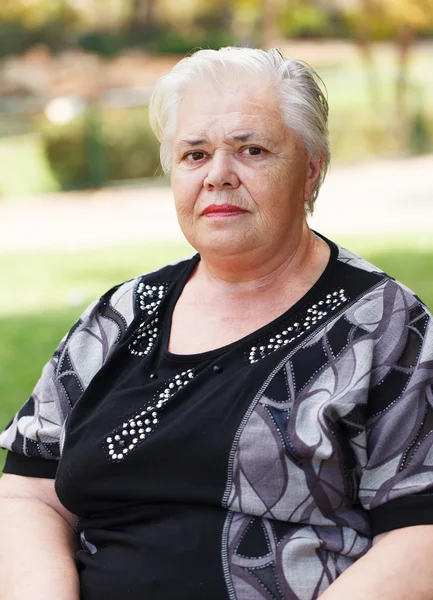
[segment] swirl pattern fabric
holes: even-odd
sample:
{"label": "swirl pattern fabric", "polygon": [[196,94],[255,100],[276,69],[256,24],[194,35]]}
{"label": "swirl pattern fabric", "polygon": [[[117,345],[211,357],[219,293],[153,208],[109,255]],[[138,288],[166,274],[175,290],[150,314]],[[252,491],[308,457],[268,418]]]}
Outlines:
{"label": "swirl pattern fabric", "polygon": [[31,396],[0,436],[0,445],[8,450],[27,457],[37,457],[51,460],[54,474],[61,454],[62,442],[68,415],[95,375],[105,363],[116,343],[121,339],[133,318],[134,312],[134,288],[137,282],[132,280],[107,292],[100,300],[91,304],[77,321],[68,334],[60,343],[53,356],[44,368],[41,376]]}
{"label": "swirl pattern fabric", "polygon": [[[248,419],[244,420],[233,447],[225,499],[228,512],[223,542],[226,579],[231,598],[247,598],[251,600],[315,600],[340,573],[369,549],[372,530],[368,511],[401,497],[433,492],[433,328],[429,312],[410,291],[387,277],[382,282],[359,298],[285,358],[253,401]],[[252,529],[256,530],[255,543],[248,544],[248,538]],[[262,547],[257,547],[257,536],[262,538]],[[351,259],[345,252],[342,260]],[[356,259],[357,269],[363,263]]]}

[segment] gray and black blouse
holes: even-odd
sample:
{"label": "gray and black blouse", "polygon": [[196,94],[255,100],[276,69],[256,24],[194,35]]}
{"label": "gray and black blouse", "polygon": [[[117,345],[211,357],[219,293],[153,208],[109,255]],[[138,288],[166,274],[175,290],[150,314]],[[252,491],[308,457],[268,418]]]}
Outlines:
{"label": "gray and black blouse", "polygon": [[173,308],[186,282],[200,259],[199,255],[114,287],[81,316],[46,366],[31,397],[0,436],[0,445],[9,450],[4,472],[55,479],[57,492],[64,505],[78,517],[76,528],[82,547],[76,558],[80,576],[82,600],[143,600],[315,600],[344,570],[369,550],[373,536],[397,528],[433,522],[433,330],[431,314],[412,292],[360,258],[330,242],[331,261],[318,281],[299,302],[270,324],[223,348],[201,354],[175,355],[167,350]]}

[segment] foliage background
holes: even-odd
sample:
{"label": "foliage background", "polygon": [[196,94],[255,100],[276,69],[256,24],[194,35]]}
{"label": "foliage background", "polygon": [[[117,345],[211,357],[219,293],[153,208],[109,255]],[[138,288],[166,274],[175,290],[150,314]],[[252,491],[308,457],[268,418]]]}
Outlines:
{"label": "foliage background", "polygon": [[[331,106],[330,127],[334,161],[351,161],[386,156],[422,154],[433,150],[433,78],[430,71],[433,58],[433,3],[429,0],[212,0],[205,3],[194,0],[44,0],[3,0],[0,6],[0,97],[0,153],[4,167],[0,172],[0,194],[4,197],[66,189],[104,186],[110,182],[160,176],[156,145],[147,123],[146,108],[152,86],[156,79],[181,57],[198,47],[218,48],[222,45],[276,45],[289,55],[305,59],[314,66],[327,84]],[[62,124],[47,117],[47,106],[59,96],[71,104],[80,98],[82,106]],[[131,72],[121,80],[121,69]]]}

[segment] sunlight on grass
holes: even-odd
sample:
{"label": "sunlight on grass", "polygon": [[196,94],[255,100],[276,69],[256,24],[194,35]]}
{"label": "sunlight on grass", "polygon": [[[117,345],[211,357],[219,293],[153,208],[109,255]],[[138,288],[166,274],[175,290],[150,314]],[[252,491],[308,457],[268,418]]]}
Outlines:
{"label": "sunlight on grass", "polygon": [[0,297],[0,315],[28,314],[71,306],[82,308],[113,286],[127,279],[154,269],[167,263],[192,254],[193,250],[186,243],[177,245],[129,247],[90,250],[78,252],[58,252],[8,253],[7,260],[0,261],[0,278],[8,283]]}
{"label": "sunlight on grass", "polygon": [[28,135],[0,138],[0,196],[40,193],[58,190],[58,185],[45,159],[39,137],[33,133]]}
{"label": "sunlight on grass", "polygon": [[433,268],[433,236],[425,235],[415,236],[410,236],[388,237],[384,236],[376,237],[364,237],[335,240],[342,245],[359,254],[384,271],[413,290],[422,301],[433,311],[433,279],[431,275]]}
{"label": "sunlight on grass", "polygon": [[[0,297],[0,315],[7,316],[36,313],[72,307],[82,308],[111,287],[127,279],[192,254],[193,250],[186,242],[177,244],[126,247],[69,252],[36,252],[8,253],[7,260],[0,260],[0,278],[6,284]],[[426,302],[433,306],[433,279],[430,274],[433,264],[433,239],[430,235],[390,237],[386,236],[339,238],[334,240],[363,256],[416,291],[422,297],[426,296]]]}

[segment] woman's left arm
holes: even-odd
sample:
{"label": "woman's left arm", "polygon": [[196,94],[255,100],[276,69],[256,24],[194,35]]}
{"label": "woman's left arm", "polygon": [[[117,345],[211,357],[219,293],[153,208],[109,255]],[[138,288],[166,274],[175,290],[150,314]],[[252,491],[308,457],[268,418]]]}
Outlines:
{"label": "woman's left arm", "polygon": [[365,424],[365,456],[360,454],[358,500],[370,517],[373,545],[366,553],[343,572],[320,596],[321,600],[433,600],[433,318],[427,309],[407,290],[389,281],[384,288],[383,313],[378,323],[373,366],[371,373]]}
{"label": "woman's left arm", "polygon": [[433,525],[419,525],[397,529],[374,537],[372,548],[341,575],[331,585],[319,598],[319,600],[384,600],[433,600]]}

